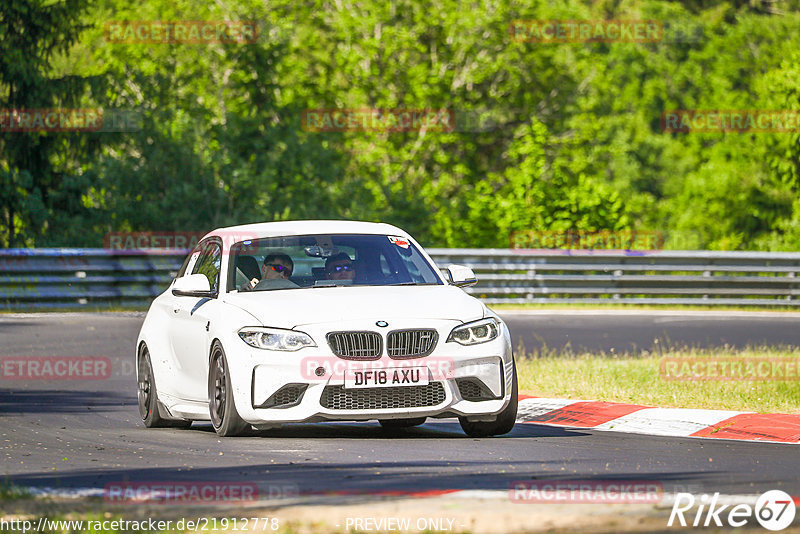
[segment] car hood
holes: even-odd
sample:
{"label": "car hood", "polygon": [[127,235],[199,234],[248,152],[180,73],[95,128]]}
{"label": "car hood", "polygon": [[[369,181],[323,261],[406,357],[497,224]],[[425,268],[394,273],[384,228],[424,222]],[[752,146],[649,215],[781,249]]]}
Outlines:
{"label": "car hood", "polygon": [[225,301],[250,313],[264,325],[281,328],[292,328],[302,325],[331,322],[350,319],[356,320],[371,319],[439,319],[458,320],[464,322],[481,318],[484,314],[484,305],[455,286],[436,285],[438,286],[357,287],[352,286],[263,291],[226,295]]}

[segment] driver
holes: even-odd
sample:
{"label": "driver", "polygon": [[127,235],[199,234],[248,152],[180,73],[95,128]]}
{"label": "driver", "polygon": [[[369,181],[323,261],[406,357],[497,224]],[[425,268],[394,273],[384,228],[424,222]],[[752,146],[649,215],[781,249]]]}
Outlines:
{"label": "driver", "polygon": [[355,267],[351,259],[346,253],[343,252],[327,258],[325,265],[325,270],[328,280],[353,280],[355,277]]}
{"label": "driver", "polygon": [[[287,254],[279,253],[271,253],[266,256],[261,268],[262,274],[262,280],[288,280],[292,273],[293,269],[293,261]],[[258,279],[254,278],[243,285],[240,291],[248,291],[252,289],[259,283]]]}

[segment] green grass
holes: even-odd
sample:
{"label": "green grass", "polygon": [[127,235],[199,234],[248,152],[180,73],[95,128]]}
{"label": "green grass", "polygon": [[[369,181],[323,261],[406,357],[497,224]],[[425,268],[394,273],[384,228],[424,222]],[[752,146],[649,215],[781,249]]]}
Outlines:
{"label": "green grass", "polygon": [[30,498],[31,496],[30,492],[26,489],[15,485],[6,478],[0,484],[0,502],[17,500]]}
{"label": "green grass", "polygon": [[660,371],[660,358],[728,359],[733,358],[792,358],[800,363],[800,347],[754,347],[740,350],[719,348],[709,349],[671,349],[658,353],[623,354],[610,356],[562,351],[516,352],[520,391],[535,396],[604,401],[639,404],[657,407],[669,407],[750,411],[762,413],[785,413],[800,414],[800,380],[673,380],[664,378]]}

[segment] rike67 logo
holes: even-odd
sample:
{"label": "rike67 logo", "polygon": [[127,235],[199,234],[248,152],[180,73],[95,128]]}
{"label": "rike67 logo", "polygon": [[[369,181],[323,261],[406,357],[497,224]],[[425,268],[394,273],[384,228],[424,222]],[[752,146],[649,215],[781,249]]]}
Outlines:
{"label": "rike67 logo", "polygon": [[[679,525],[684,527],[688,526],[686,514],[691,522],[691,526],[696,527],[722,526],[739,527],[744,526],[754,518],[763,528],[773,531],[783,530],[791,524],[795,517],[796,507],[793,498],[782,490],[770,490],[759,496],[754,505],[740,503],[736,505],[728,500],[728,504],[722,504],[719,493],[715,493],[710,499],[708,495],[703,495],[697,500],[694,495],[687,493],[677,493],[667,525],[672,527],[676,519]],[[688,512],[697,506],[695,514]]]}

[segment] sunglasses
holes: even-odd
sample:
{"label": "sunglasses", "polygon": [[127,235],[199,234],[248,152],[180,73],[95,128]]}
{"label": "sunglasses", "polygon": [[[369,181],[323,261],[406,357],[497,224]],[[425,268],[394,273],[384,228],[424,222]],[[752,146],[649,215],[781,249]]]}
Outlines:
{"label": "sunglasses", "polygon": [[289,268],[285,266],[277,264],[266,264],[265,266],[270,268],[274,271],[276,271],[280,273],[288,272]]}
{"label": "sunglasses", "polygon": [[353,266],[349,264],[344,264],[346,265],[341,265],[331,266],[329,269],[330,272],[340,272],[344,271],[347,272],[352,271],[354,267]]}

